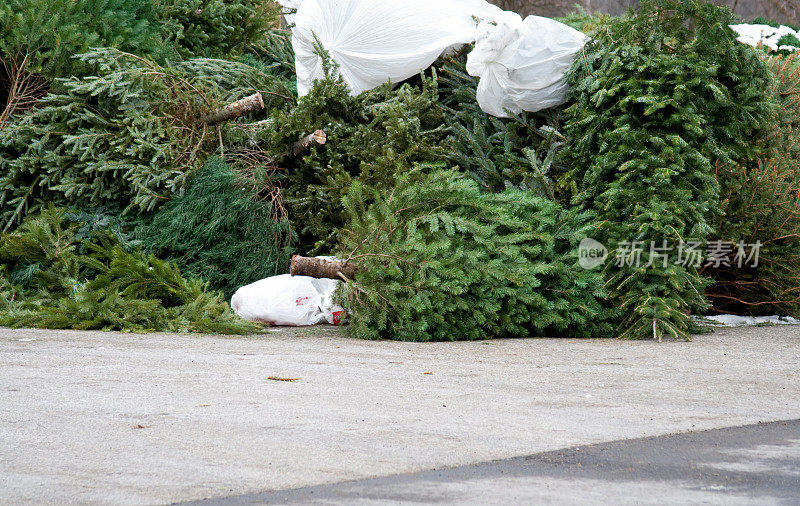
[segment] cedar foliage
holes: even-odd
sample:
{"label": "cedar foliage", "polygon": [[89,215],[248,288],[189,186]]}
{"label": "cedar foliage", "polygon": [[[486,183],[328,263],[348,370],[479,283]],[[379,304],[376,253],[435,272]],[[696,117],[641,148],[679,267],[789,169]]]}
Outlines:
{"label": "cedar foliage", "polygon": [[[299,101],[298,105],[287,113],[279,112],[272,115],[268,124],[257,133],[257,139],[268,158],[281,169],[277,182],[281,185],[285,204],[303,252],[329,251],[334,244],[337,232],[344,222],[340,201],[354,179],[362,180],[365,185],[376,188],[391,188],[397,176],[411,169],[415,163],[440,161],[448,156],[445,146],[447,131],[441,110],[437,106],[437,85],[435,77],[423,79],[419,88],[406,83],[394,91],[387,85],[351,97],[342,79],[330,76],[315,83],[310,93]],[[291,155],[295,142],[319,128],[327,133],[327,145],[313,148],[306,154],[297,158]]]}
{"label": "cedar foliage", "polygon": [[37,215],[29,217],[14,232],[2,235],[0,246],[0,325],[19,327],[63,328],[134,331],[205,332],[232,334],[250,333],[258,329],[257,325],[242,320],[233,314],[221,293],[208,291],[207,283],[194,279],[185,279],[175,265],[144,254],[139,250],[128,251],[108,232],[93,234],[92,239],[79,239],[77,232],[82,223],[72,221],[65,210],[50,206]]}
{"label": "cedar foliage", "polygon": [[80,60],[94,67],[96,76],[59,81],[64,92],[51,94],[41,100],[38,107],[0,132],[0,230],[8,230],[27,215],[37,212],[50,202],[58,206],[88,207],[113,204],[127,211],[149,212],[185,188],[187,179],[217,147],[217,131],[195,123],[201,114],[230,100],[259,90],[273,90],[263,98],[268,106],[279,109],[292,97],[279,80],[259,69],[245,64],[215,60],[193,60],[165,67],[143,58],[113,49],[102,49],[78,56]]}
{"label": "cedar foliage", "polygon": [[267,277],[285,273],[293,247],[293,238],[285,217],[280,216],[280,203],[271,187],[262,183],[269,175],[258,172],[249,175],[217,158],[212,158],[192,179],[186,192],[170,201],[155,214],[149,224],[140,228],[137,234],[148,251],[161,258],[171,258],[187,275],[209,281],[211,287],[230,297],[239,287]]}
{"label": "cedar foliage", "polygon": [[338,249],[339,256],[362,267],[353,279],[343,286],[343,305],[348,308],[350,323],[347,330],[354,337],[373,339],[384,338],[412,341],[486,339],[500,337],[548,336],[596,337],[607,336],[614,330],[608,319],[613,315],[602,308],[601,278],[595,273],[577,268],[575,247],[590,225],[589,215],[564,210],[557,204],[526,191],[510,190],[495,194],[482,192],[476,182],[454,171],[434,170],[426,175],[417,169],[399,177],[397,186],[388,190],[371,188],[357,179],[342,202],[349,218]]}
{"label": "cedar foliage", "polygon": [[[771,117],[771,107],[766,92],[770,77],[754,48],[738,43],[728,24],[735,21],[729,10],[698,1],[651,0],[642,2],[641,10],[599,27],[571,70],[569,99],[574,103],[566,111],[570,177],[580,190],[573,200],[598,212],[598,232],[594,235],[613,251],[623,241],[642,241],[645,261],[639,266],[606,264],[605,273],[609,296],[626,314],[619,330],[622,338],[670,335],[687,340],[691,323],[688,312],[701,313],[709,306],[702,293],[709,282],[692,266],[678,265],[676,255],[679,241],[710,239],[720,203],[720,187],[714,175],[753,161],[760,155],[759,134]],[[650,245],[661,246],[663,241],[674,248],[665,267],[660,260],[646,267]]]}

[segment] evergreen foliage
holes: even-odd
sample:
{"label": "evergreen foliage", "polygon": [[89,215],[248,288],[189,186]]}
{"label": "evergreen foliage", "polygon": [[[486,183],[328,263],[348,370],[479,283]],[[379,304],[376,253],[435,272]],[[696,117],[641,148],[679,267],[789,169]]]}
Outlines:
{"label": "evergreen foliage", "polygon": [[[766,92],[770,76],[753,48],[736,42],[734,33],[727,25],[735,21],[729,10],[698,1],[643,0],[640,11],[599,27],[570,72],[572,106],[566,109],[568,146],[569,177],[580,189],[574,200],[596,211],[599,219],[596,237],[614,251],[626,242],[639,241],[644,249],[643,260],[637,268],[634,262],[617,267],[613,261],[606,264],[605,273],[610,297],[626,314],[619,330],[622,338],[673,336],[688,339],[689,311],[699,313],[709,306],[702,293],[709,280],[702,278],[691,264],[683,266],[676,257],[680,241],[705,240],[712,234],[720,202],[720,188],[715,175],[753,161],[760,155],[759,134],[771,117],[771,107]],[[664,241],[673,249],[662,263],[663,256],[648,266],[650,246],[661,247]]]}
{"label": "evergreen foliage", "polygon": [[271,69],[271,73],[288,81],[293,88],[293,91],[296,95],[296,78],[295,57],[291,39],[291,30],[273,29],[268,31],[260,42],[252,44],[249,53],[265,64],[269,65]]}
{"label": "evergreen foliage", "polygon": [[276,202],[274,188],[264,187],[259,182],[267,179],[265,174],[257,173],[248,176],[217,158],[212,158],[192,179],[186,193],[172,200],[159,210],[148,225],[139,229],[138,234],[148,251],[161,258],[170,258],[188,275],[209,281],[211,287],[222,291],[228,298],[240,287],[260,279],[286,272],[293,247],[293,241],[286,219],[278,214],[280,202]]}
{"label": "evergreen foliage", "polygon": [[149,0],[5,0],[0,6],[0,24],[3,28],[0,38],[0,59],[8,62],[15,61],[21,62],[28,54],[28,72],[41,75],[51,81],[56,78],[80,75],[85,68],[82,61],[73,59],[73,55],[84,53],[92,47],[115,47],[123,51],[147,54],[159,46],[159,31],[156,15]]}
{"label": "evergreen foliage", "polygon": [[0,122],[0,130],[10,118],[27,110],[53,86],[56,78],[83,74],[86,69],[84,62],[74,59],[73,55],[85,52],[91,47],[113,46],[125,51],[154,54],[162,49],[156,17],[149,0],[6,0],[0,4]]}
{"label": "evergreen foliage", "polygon": [[[498,118],[483,113],[476,101],[477,79],[466,74],[466,50],[441,58],[431,71],[393,88],[388,85],[352,97],[321,47],[329,75],[298,101],[290,32],[277,29],[278,8],[274,2],[253,0],[7,0],[0,5],[0,283],[0,325],[141,331],[248,333],[259,327],[236,318],[224,299],[242,285],[285,271],[291,249],[306,253],[333,252],[361,266],[339,295],[350,314],[352,336],[422,341],[549,335],[587,337],[688,337],[696,329],[688,315],[708,310],[743,313],[800,315],[800,71],[797,57],[769,55],[736,41],[731,11],[696,0],[643,0],[640,11],[615,19],[578,11],[560,20],[593,36],[571,70],[568,107]],[[696,240],[702,246],[711,239],[763,244],[757,269],[681,265],[677,245]],[[210,127],[196,122],[202,114],[259,91],[267,109],[248,118]],[[575,257],[579,241],[588,236],[603,242],[613,252],[602,272],[581,269]],[[327,133],[327,143],[297,155],[294,144],[319,128]],[[616,262],[632,240],[642,248],[641,263]]]}
{"label": "evergreen foliage", "polygon": [[150,211],[184,189],[187,179],[216,148],[217,132],[195,122],[200,115],[226,102],[257,90],[273,90],[264,96],[267,106],[279,109],[292,97],[277,78],[247,64],[212,60],[193,60],[168,67],[160,66],[149,60],[113,49],[103,49],[80,55],[80,60],[94,67],[97,76],[59,81],[64,92],[47,95],[32,112],[0,131],[0,230],[8,230],[24,217],[42,209],[48,201],[60,206],[88,207],[113,204],[127,210]]}
{"label": "evergreen foliage", "polygon": [[758,268],[754,269],[741,269],[736,266],[719,268],[708,272],[715,278],[715,284],[707,291],[716,311],[750,314],[779,314],[800,316],[800,68],[797,55],[784,56],[770,56],[766,58],[768,68],[775,77],[769,93],[779,108],[770,125],[768,151],[755,163],[740,166],[724,175],[722,201],[724,215],[719,224],[720,236],[730,240],[732,248],[741,241],[747,244],[761,243]]}
{"label": "evergreen foliage", "polygon": [[610,16],[599,12],[588,12],[585,7],[579,4],[575,4],[575,9],[567,15],[554,19],[584,33],[592,33],[598,25],[607,24],[610,20]]}
{"label": "evergreen foliage", "polygon": [[589,226],[588,215],[565,211],[557,204],[525,191],[509,190],[496,194],[484,193],[473,180],[452,171],[435,170],[426,175],[415,170],[399,177],[397,188],[377,190],[355,180],[343,202],[349,220],[342,235],[338,255],[361,266],[355,278],[344,285],[343,302],[351,319],[347,332],[356,337],[372,339],[385,338],[410,341],[487,339],[496,337],[551,336],[595,337],[608,336],[614,330],[602,305],[601,279],[598,274],[578,268],[574,251]]}
{"label": "evergreen foliage", "polygon": [[176,265],[144,254],[139,250],[128,251],[109,233],[93,234],[92,241],[79,239],[77,232],[82,224],[69,221],[67,211],[50,206],[38,215],[30,217],[14,232],[3,235],[0,244],[0,325],[22,327],[62,328],[135,331],[206,332],[233,334],[251,333],[259,327],[242,320],[233,314],[221,293],[208,291],[206,283],[193,279],[184,279]]}
{"label": "evergreen foliage", "polygon": [[779,39],[777,43],[778,47],[785,46],[791,46],[796,48],[800,48],[800,40],[794,35],[790,34],[786,34]]}
{"label": "evergreen foliage", "polygon": [[487,191],[498,192],[508,188],[529,190],[551,199],[555,197],[554,191],[557,186],[551,178],[552,173],[559,172],[557,155],[564,142],[564,136],[559,132],[561,116],[560,107],[535,113],[524,112],[506,119],[497,118],[483,112],[477,102],[476,93],[478,79],[466,73],[466,52],[462,51],[441,60],[438,68],[440,97],[439,103],[452,134],[452,160],[479,183]]}
{"label": "evergreen foliage", "polygon": [[274,40],[272,28],[277,25],[280,9],[274,2],[254,0],[9,0],[0,5],[0,77],[0,129],[12,117],[27,110],[50,89],[60,93],[63,89],[58,80],[91,75],[92,66],[74,56],[99,47],[110,47],[150,59],[162,65],[169,61],[202,57],[235,59],[257,48],[269,51],[280,47]]}
{"label": "evergreen foliage", "polygon": [[[297,107],[286,113],[280,112],[272,115],[268,124],[258,134],[259,142],[272,163],[279,166],[284,199],[293,227],[298,232],[301,251],[329,251],[335,242],[337,231],[344,223],[340,201],[354,179],[360,179],[367,186],[375,188],[391,188],[398,175],[408,171],[415,163],[440,161],[448,156],[445,146],[447,131],[441,110],[437,106],[437,86],[435,78],[424,79],[419,88],[406,83],[394,91],[388,85],[354,96],[349,95],[346,85],[339,79],[329,77],[317,82],[309,94],[301,99]],[[299,157],[291,155],[296,141],[318,129],[325,130],[328,142]]]}
{"label": "evergreen foliage", "polygon": [[[783,25],[780,23],[778,23],[770,19],[762,17],[755,17],[750,24],[758,24],[767,25],[775,28],[779,28]],[[794,25],[788,24],[787,26],[791,28],[796,31],[800,31],[800,27]]]}
{"label": "evergreen foliage", "polygon": [[180,57],[186,59],[202,57],[209,58],[230,58],[240,55],[249,50],[251,45],[262,41],[269,29],[277,25],[280,13],[280,6],[274,2],[261,0],[153,0],[155,4],[165,41],[169,46],[173,47]]}

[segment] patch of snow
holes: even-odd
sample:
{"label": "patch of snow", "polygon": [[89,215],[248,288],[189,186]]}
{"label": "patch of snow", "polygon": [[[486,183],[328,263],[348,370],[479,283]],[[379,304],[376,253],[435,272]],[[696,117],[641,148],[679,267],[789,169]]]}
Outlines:
{"label": "patch of snow", "polygon": [[711,320],[716,325],[728,327],[765,325],[772,324],[776,325],[785,324],[800,324],[800,320],[791,317],[777,316],[762,316],[758,317],[724,314],[705,317],[705,320]]}
{"label": "patch of snow", "polygon": [[800,33],[785,25],[778,28],[767,25],[757,24],[738,24],[729,26],[740,36],[736,39],[741,42],[754,46],[761,44],[774,50],[781,50],[798,51],[800,48],[793,46],[786,45],[778,46],[778,41],[786,35],[792,35],[800,40]]}

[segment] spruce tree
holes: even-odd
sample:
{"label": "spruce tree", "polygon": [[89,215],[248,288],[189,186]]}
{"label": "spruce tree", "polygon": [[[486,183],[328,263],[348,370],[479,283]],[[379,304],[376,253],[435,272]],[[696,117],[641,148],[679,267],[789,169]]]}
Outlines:
{"label": "spruce tree", "polygon": [[478,79],[466,73],[466,50],[446,57],[437,62],[437,70],[439,86],[439,102],[452,135],[452,152],[449,158],[478,182],[487,191],[497,192],[510,188],[515,188],[533,191],[547,198],[555,198],[559,185],[552,175],[562,172],[557,155],[564,144],[564,137],[561,132],[561,108],[554,108],[534,113],[510,114],[510,118],[497,118],[483,112],[477,102],[476,93]]}
{"label": "spruce tree", "polygon": [[160,40],[157,19],[149,0],[4,0],[0,5],[0,123],[0,130],[12,118],[27,111],[52,88],[59,89],[56,79],[84,75],[88,66],[72,56],[88,51],[91,47],[114,46],[122,50],[162,57],[166,53]]}
{"label": "spruce tree", "polygon": [[768,150],[755,162],[736,166],[719,175],[722,188],[722,214],[716,226],[721,237],[729,241],[729,246],[736,251],[740,242],[749,245],[760,243],[758,265],[739,266],[736,262],[705,271],[714,278],[714,284],[706,291],[716,311],[729,313],[766,315],[780,314],[800,317],[800,61],[797,55],[784,56],[773,55],[765,58],[770,72],[775,78],[770,87],[769,95],[778,107],[776,113],[767,130]]}
{"label": "spruce tree", "polygon": [[0,131],[0,230],[9,230],[29,214],[34,214],[49,202],[62,206],[89,207],[114,204],[130,212],[150,212],[184,189],[188,179],[219,146],[217,129],[196,123],[201,115],[235,98],[261,90],[268,108],[281,109],[293,99],[280,80],[254,67],[241,63],[202,59],[162,66],[150,60],[113,49],[101,49],[78,56],[80,60],[93,67],[94,76],[59,81],[64,91],[48,95],[33,111]]}
{"label": "spruce tree", "polygon": [[[288,113],[276,112],[256,135],[262,150],[272,165],[280,167],[283,177],[278,180],[284,191],[284,199],[293,227],[298,232],[301,251],[326,252],[334,245],[338,230],[344,223],[340,201],[353,180],[359,179],[371,187],[390,188],[397,176],[409,170],[417,163],[443,161],[447,155],[447,130],[441,110],[437,106],[437,86],[435,78],[423,79],[419,87],[405,84],[393,91],[389,84],[351,97],[346,86],[340,79],[330,77],[317,82],[310,92]],[[327,133],[327,143],[299,156],[293,156],[293,147],[298,140],[319,129]]]}
{"label": "spruce tree", "polygon": [[[567,180],[580,189],[574,200],[597,212],[599,222],[595,238],[605,243],[613,253],[604,270],[610,297],[626,313],[619,334],[625,338],[672,336],[687,339],[692,326],[688,313],[701,313],[709,306],[702,292],[711,280],[700,276],[694,263],[681,263],[680,246],[697,240],[702,248],[714,232],[713,227],[720,208],[720,185],[715,174],[754,160],[760,153],[759,134],[771,116],[771,107],[765,92],[770,79],[754,48],[739,43],[728,25],[735,20],[729,10],[698,1],[643,0],[640,11],[599,27],[573,67],[570,76],[571,91],[565,132],[569,140]],[[637,244],[643,250],[641,263],[634,260]]]}
{"label": "spruce tree", "polygon": [[201,57],[231,59],[246,53],[252,46],[264,42],[271,28],[277,27],[280,14],[280,7],[277,3],[267,0],[150,0],[157,13],[165,43],[173,48],[181,58],[188,59]]}
{"label": "spruce tree", "polygon": [[360,267],[352,279],[343,285],[342,302],[351,318],[347,331],[355,337],[373,339],[384,338],[413,341],[489,339],[499,337],[553,336],[592,337],[611,335],[613,314],[603,309],[601,280],[597,273],[579,268],[575,253],[579,239],[586,235],[590,216],[562,209],[558,204],[525,191],[509,190],[497,194],[483,193],[476,182],[455,171],[434,170],[426,174],[418,169],[400,176],[396,188],[375,189],[355,180],[343,202],[348,219],[337,254]]}

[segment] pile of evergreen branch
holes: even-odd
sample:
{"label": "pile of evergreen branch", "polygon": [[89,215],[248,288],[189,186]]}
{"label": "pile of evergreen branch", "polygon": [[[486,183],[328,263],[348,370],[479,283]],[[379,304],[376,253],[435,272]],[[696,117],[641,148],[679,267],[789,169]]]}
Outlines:
{"label": "pile of evergreen branch", "polygon": [[[316,84],[292,111],[273,113],[267,125],[256,134],[260,146],[270,163],[280,168],[277,181],[283,189],[283,198],[294,228],[298,234],[301,250],[305,252],[328,252],[334,245],[338,231],[344,224],[341,200],[354,180],[358,179],[370,187],[387,189],[393,186],[398,176],[411,169],[416,163],[439,162],[447,158],[447,130],[441,110],[437,106],[438,90],[435,78],[422,79],[419,86],[405,84],[394,90],[388,85],[350,97],[345,84],[339,79],[330,76]],[[326,132],[327,143],[300,156],[293,156],[293,147],[297,140],[319,129]]]}
{"label": "pile of evergreen branch", "polygon": [[113,203],[124,209],[149,212],[185,188],[188,178],[217,147],[217,130],[196,122],[202,114],[235,97],[254,91],[264,91],[267,105],[279,110],[292,98],[280,80],[258,68],[241,63],[200,59],[164,67],[149,60],[113,49],[103,49],[80,55],[79,59],[95,69],[95,76],[58,81],[64,92],[50,94],[39,102],[33,111],[0,131],[0,230],[8,230],[28,214],[36,213],[48,204],[88,207]]}
{"label": "pile of evergreen branch", "polygon": [[[483,113],[475,99],[477,80],[465,71],[466,50],[446,56],[418,78],[351,96],[324,49],[319,49],[329,75],[298,100],[290,33],[277,29],[277,4],[248,0],[9,0],[0,10],[0,118],[0,325],[248,333],[257,328],[234,317],[223,298],[240,286],[286,270],[289,252],[335,253],[360,266],[340,295],[350,312],[352,336],[412,340],[440,340],[549,335],[688,338],[695,329],[689,316],[713,309],[752,313],[777,312],[797,316],[800,311],[800,210],[798,154],[798,69],[795,57],[770,57],[735,40],[731,11],[695,0],[644,0],[639,12],[614,19],[578,12],[561,20],[593,36],[569,73],[571,91],[566,106],[499,119]],[[694,240],[702,247],[710,240],[764,242],[760,266],[747,270],[681,264],[677,246]],[[201,116],[257,92],[267,107],[245,119],[210,125]],[[612,252],[602,273],[581,268],[576,261],[578,242],[588,236],[604,243]],[[638,263],[620,256],[632,242],[643,249]],[[297,143],[320,129],[326,142]]]}
{"label": "pile of evergreen branch", "polygon": [[79,216],[51,206],[36,215],[29,217],[13,232],[0,236],[0,325],[20,327],[62,328],[134,331],[204,332],[208,333],[245,334],[258,330],[258,325],[242,320],[233,314],[221,293],[209,291],[205,282],[195,279],[185,279],[175,265],[144,254],[139,249],[127,250],[115,236],[106,231],[90,234],[90,238],[80,239],[79,230],[85,226],[85,222],[73,221]]}

